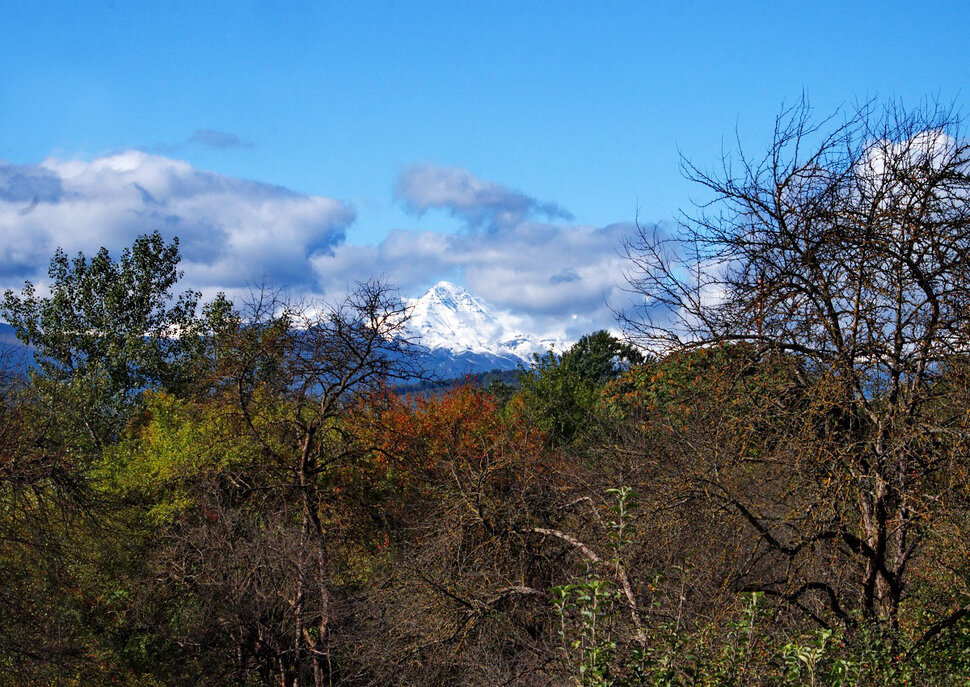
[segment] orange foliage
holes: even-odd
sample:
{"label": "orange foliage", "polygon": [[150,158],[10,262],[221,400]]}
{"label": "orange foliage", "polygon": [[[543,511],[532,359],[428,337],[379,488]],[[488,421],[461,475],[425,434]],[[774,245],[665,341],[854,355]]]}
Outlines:
{"label": "orange foliage", "polygon": [[496,399],[484,390],[465,384],[449,390],[439,396],[409,397],[385,396],[382,409],[374,420],[374,443],[384,460],[398,466],[398,472],[416,477],[423,473],[435,472],[455,464],[479,464],[500,447],[515,446],[517,451],[535,454],[541,445],[537,434],[516,420],[506,421]]}

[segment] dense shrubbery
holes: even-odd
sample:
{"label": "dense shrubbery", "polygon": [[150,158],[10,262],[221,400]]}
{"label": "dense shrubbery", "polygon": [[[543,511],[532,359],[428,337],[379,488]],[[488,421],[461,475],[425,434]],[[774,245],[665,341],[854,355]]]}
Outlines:
{"label": "dense shrubbery", "polygon": [[[715,476],[757,502],[779,488],[777,469],[765,457],[777,448],[789,413],[803,412],[789,359],[759,359],[752,347],[708,349],[634,366],[593,386],[585,421],[597,423],[596,436],[551,437],[546,405],[523,390],[504,406],[486,391],[464,385],[437,396],[408,399],[380,389],[357,398],[320,440],[335,460],[317,473],[314,503],[325,534],[327,605],[313,589],[302,621],[296,606],[306,533],[298,468],[279,459],[300,448],[273,434],[301,421],[285,390],[252,389],[251,428],[229,383],[202,396],[180,398],[163,390],[147,393],[118,440],[84,462],[83,474],[66,483],[58,472],[82,470],[52,452],[31,458],[16,438],[36,444],[38,427],[16,417],[32,403],[29,387],[6,403],[4,517],[5,614],[2,657],[9,684],[259,684],[313,680],[312,664],[301,669],[293,633],[300,624],[319,627],[321,609],[328,609],[325,678],[336,684],[552,684],[605,685],[962,684],[970,670],[970,628],[962,618],[921,645],[918,639],[939,619],[966,602],[963,509],[954,505],[952,522],[928,535],[927,555],[914,563],[912,595],[906,599],[899,629],[868,621],[849,607],[845,622],[818,600],[787,601],[770,588],[779,573],[756,528],[716,492]],[[817,508],[828,492],[802,493],[783,480],[794,532],[804,508]],[[798,566],[833,566],[837,552],[818,546]],[[560,370],[536,366],[530,384]]]}

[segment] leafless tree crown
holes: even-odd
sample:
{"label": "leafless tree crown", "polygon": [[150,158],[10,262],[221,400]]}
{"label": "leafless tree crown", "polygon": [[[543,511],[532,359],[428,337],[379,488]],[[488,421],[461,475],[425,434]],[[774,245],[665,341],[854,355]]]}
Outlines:
{"label": "leafless tree crown", "polygon": [[962,137],[959,120],[951,111],[936,106],[910,110],[894,105],[878,112],[872,104],[861,106],[839,124],[834,116],[816,123],[806,102],[784,110],[776,121],[772,142],[764,156],[753,158],[742,151],[722,157],[718,172],[707,172],[685,160],[685,176],[712,192],[712,201],[681,222],[674,237],[655,227],[642,226],[625,248],[632,265],[628,278],[631,288],[643,296],[641,308],[623,318],[630,333],[654,347],[670,348],[728,341],[754,341],[802,354],[822,364],[838,363],[860,371],[859,381],[881,378],[899,379],[931,374],[933,363],[962,348],[966,339],[970,280],[967,257],[970,246],[970,144]]}
{"label": "leafless tree crown", "polygon": [[[908,110],[897,104],[879,110],[872,104],[817,122],[805,101],[780,113],[766,154],[753,158],[742,151],[724,158],[714,174],[685,161],[685,174],[713,194],[711,202],[683,219],[675,236],[645,225],[627,245],[630,287],[644,298],[640,309],[624,318],[628,331],[650,347],[668,351],[745,342],[742,351],[795,361],[796,395],[800,399],[767,456],[782,468],[777,492],[763,483],[759,508],[721,473],[704,475],[779,558],[792,560],[818,541],[837,541],[840,555],[861,573],[853,593],[864,615],[894,622],[908,586],[909,566],[935,525],[949,482],[939,478],[950,456],[961,455],[967,436],[952,413],[939,412],[970,344],[970,146],[953,111],[933,105]],[[844,615],[846,597],[830,586],[824,572],[794,575],[760,589],[794,599],[809,590],[827,590],[831,612]],[[806,525],[789,515],[795,492],[814,493],[819,485],[831,485],[824,497],[826,515]],[[813,471],[806,468],[808,456],[816,456]]]}

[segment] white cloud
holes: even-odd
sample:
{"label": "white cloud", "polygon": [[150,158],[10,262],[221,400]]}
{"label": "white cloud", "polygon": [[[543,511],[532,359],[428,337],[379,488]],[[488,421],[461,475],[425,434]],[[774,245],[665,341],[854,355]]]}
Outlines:
{"label": "white cloud", "polygon": [[419,215],[430,209],[442,209],[463,220],[473,229],[484,227],[494,230],[515,226],[530,217],[543,216],[553,219],[571,219],[570,213],[554,203],[540,201],[502,185],[480,179],[467,170],[457,167],[446,167],[430,164],[423,164],[408,168],[400,176],[395,193],[409,211]]}
{"label": "white cloud", "polygon": [[299,194],[280,187],[199,170],[186,162],[133,150],[88,161],[48,159],[37,165],[0,164],[0,261],[0,280],[3,286],[16,286],[25,278],[43,281],[47,263],[58,245],[70,255],[80,250],[90,255],[103,245],[115,252],[130,244],[135,236],[158,229],[165,237],[180,237],[187,286],[211,292],[217,289],[236,289],[264,278],[269,282],[312,291],[317,285],[308,259],[328,253],[344,239],[346,227],[355,219],[354,211],[342,202],[324,197]]}
{"label": "white cloud", "polygon": [[895,200],[906,198],[927,179],[927,175],[935,174],[949,166],[958,166],[961,147],[956,139],[943,130],[924,130],[907,139],[898,141],[883,139],[873,140],[864,151],[854,169],[857,186],[870,197],[883,196],[882,205],[887,206]]}

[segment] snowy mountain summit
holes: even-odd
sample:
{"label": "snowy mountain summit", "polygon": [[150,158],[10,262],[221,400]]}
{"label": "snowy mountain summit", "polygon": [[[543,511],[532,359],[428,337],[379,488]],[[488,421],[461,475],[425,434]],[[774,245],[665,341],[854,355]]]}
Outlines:
{"label": "snowy mountain summit", "polygon": [[509,313],[495,310],[484,301],[460,287],[442,280],[420,298],[407,301],[412,309],[408,327],[421,344],[432,350],[444,350],[467,357],[469,353],[482,357],[481,366],[491,364],[495,368],[513,368],[520,362],[531,363],[533,353],[544,353],[552,347],[561,352],[562,341],[527,336],[517,326],[517,318]]}

